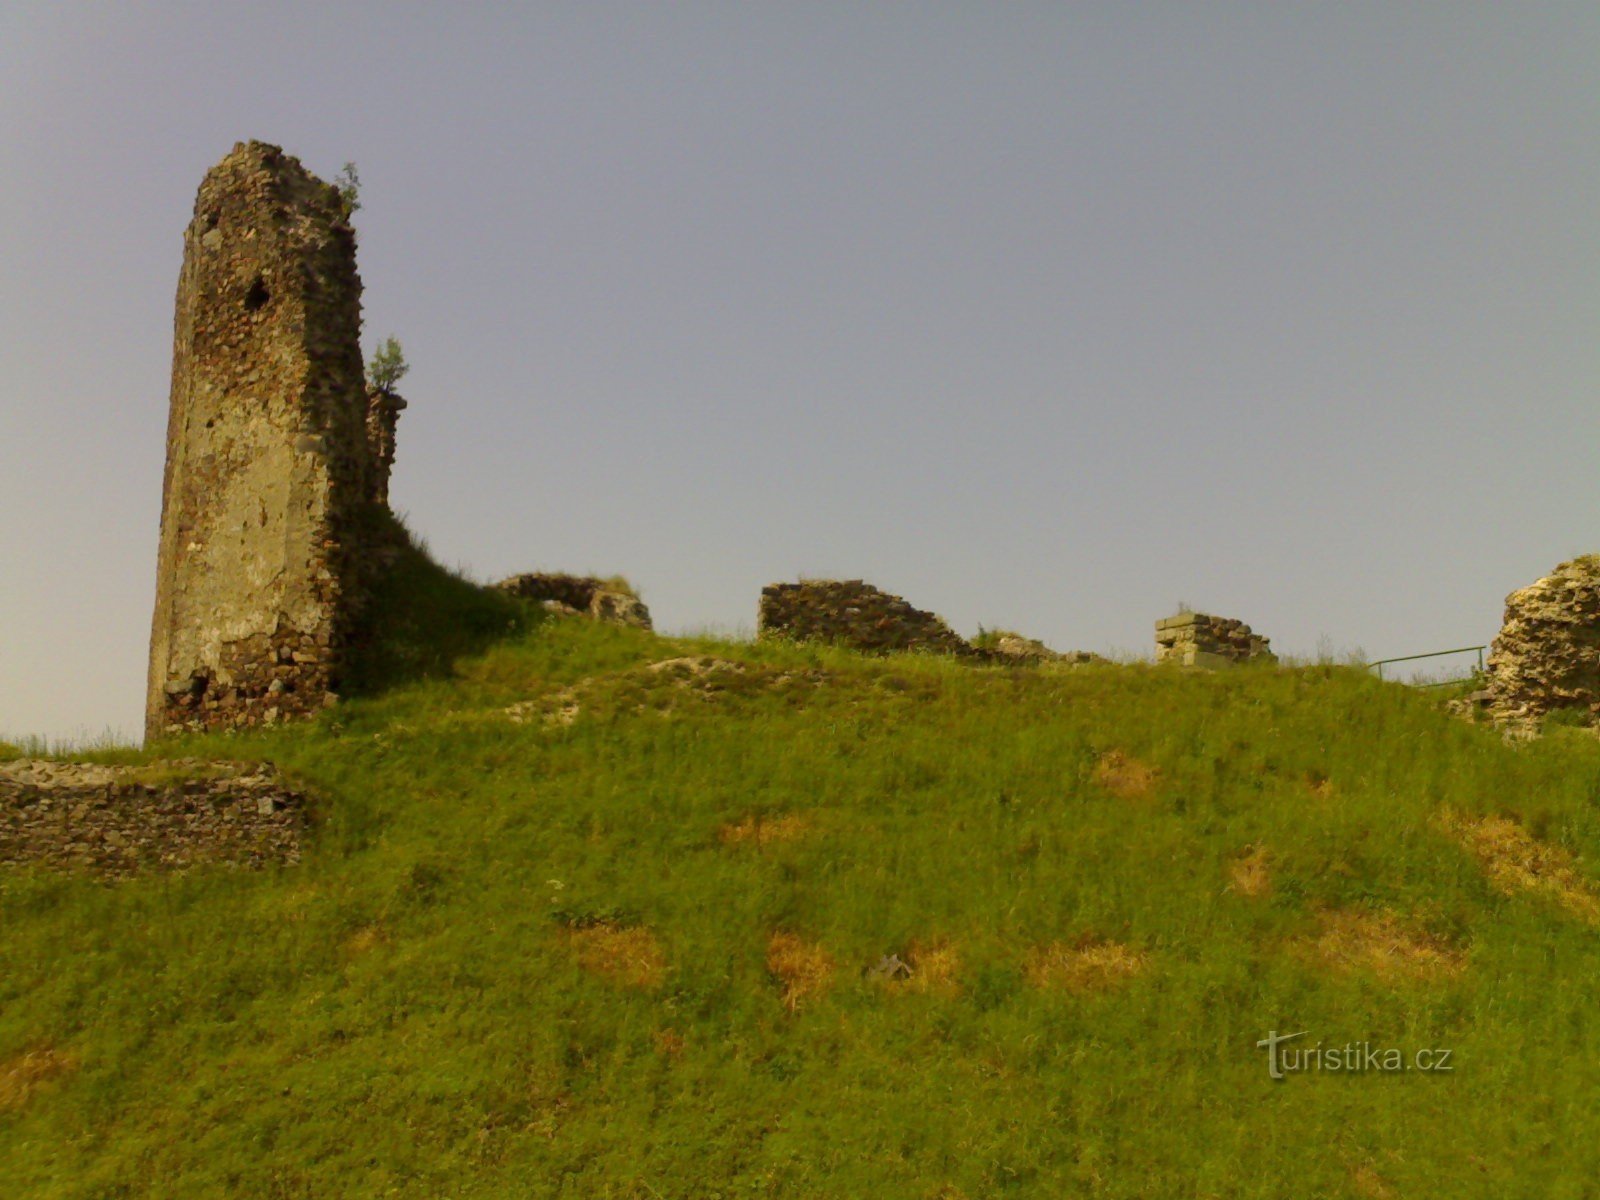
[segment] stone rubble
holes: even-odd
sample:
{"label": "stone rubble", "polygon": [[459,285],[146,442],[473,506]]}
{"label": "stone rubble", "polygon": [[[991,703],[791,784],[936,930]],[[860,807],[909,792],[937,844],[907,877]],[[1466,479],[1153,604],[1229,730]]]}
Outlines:
{"label": "stone rubble", "polygon": [[511,576],[492,586],[515,597],[541,604],[546,610],[560,615],[585,616],[597,621],[652,631],[653,625],[648,609],[634,592],[619,580],[557,573],[531,573]]}
{"label": "stone rubble", "polygon": [[980,657],[980,653],[936,615],[914,608],[901,597],[884,592],[860,580],[804,580],[797,583],[775,583],[762,589],[758,615],[758,636],[823,641],[870,653],[915,650],[924,650],[970,658]]}

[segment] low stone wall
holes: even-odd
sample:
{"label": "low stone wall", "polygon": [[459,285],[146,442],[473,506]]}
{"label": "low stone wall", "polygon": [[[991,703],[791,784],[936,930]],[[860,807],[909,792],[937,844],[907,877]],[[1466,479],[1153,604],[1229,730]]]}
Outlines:
{"label": "low stone wall", "polygon": [[1590,555],[1562,563],[1549,575],[1507,596],[1503,625],[1492,646],[1487,665],[1489,708],[1495,719],[1511,722],[1532,722],[1557,709],[1580,710],[1591,722],[1600,716],[1600,555]]}
{"label": "low stone wall", "polygon": [[1156,622],[1157,661],[1190,666],[1223,666],[1251,660],[1275,661],[1266,637],[1253,633],[1248,625],[1240,621],[1201,613],[1186,612]]}
{"label": "low stone wall", "polygon": [[865,652],[924,650],[975,658],[981,656],[969,643],[954,633],[940,617],[913,607],[901,597],[883,592],[863,581],[814,580],[767,585],[762,591],[758,614],[758,636],[783,636],[801,640],[827,641]]}
{"label": "low stone wall", "polygon": [[620,581],[558,573],[531,573],[515,575],[499,582],[494,587],[513,596],[541,604],[546,610],[565,615],[584,615],[599,621],[652,630],[653,626],[648,609],[633,591]]}
{"label": "low stone wall", "polygon": [[177,760],[136,767],[115,767],[24,758],[0,763],[0,868],[30,864],[82,869],[118,878],[144,868],[180,869],[202,863],[225,863],[245,867],[298,862],[306,816],[306,798],[288,786],[271,765]]}

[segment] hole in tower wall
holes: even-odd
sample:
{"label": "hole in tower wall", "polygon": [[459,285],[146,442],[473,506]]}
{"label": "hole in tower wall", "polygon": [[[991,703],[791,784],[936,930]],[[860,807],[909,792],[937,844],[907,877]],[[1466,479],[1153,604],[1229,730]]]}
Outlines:
{"label": "hole in tower wall", "polygon": [[244,299],[244,306],[247,311],[258,311],[270,300],[270,294],[262,278],[258,276],[251,286]]}

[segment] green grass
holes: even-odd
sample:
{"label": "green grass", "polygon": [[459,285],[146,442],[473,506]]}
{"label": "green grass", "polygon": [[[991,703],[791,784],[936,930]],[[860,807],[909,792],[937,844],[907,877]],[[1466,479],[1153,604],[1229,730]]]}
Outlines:
{"label": "green grass", "polygon": [[[202,871],[115,884],[25,872],[0,873],[0,1153],[7,1197],[345,1197],[1589,1196],[1600,1166],[1600,1027],[1593,993],[1600,971],[1596,928],[1540,894],[1501,895],[1437,820],[1441,811],[1507,815],[1583,864],[1600,862],[1600,743],[1570,730],[1522,747],[1441,713],[1432,697],[1334,666],[1196,673],[1134,665],[1017,671],[781,645],[672,641],[577,621],[533,623],[447,671],[451,650],[400,651],[408,684],[344,704],[310,725],[186,741],[154,751],[274,759],[322,796],[312,849],[300,867],[254,874]],[[1274,1084],[1254,1043],[1270,1030],[1312,1030],[1310,1039],[1453,1050],[1452,1074],[1300,1075]],[[1330,913],[1386,913],[1461,967],[1413,974],[1334,966],[1311,949]],[[1118,945],[1141,969],[1095,986],[1040,985],[1030,968],[1045,947]],[[831,958],[832,983],[791,1009],[767,959],[777,931]],[[573,931],[631,929],[659,954],[643,980],[606,972]],[[862,973],[881,958],[943,944],[958,963],[943,987],[883,983]],[[1230,866],[1250,846],[1270,853],[1270,895],[1230,887]],[[680,681],[644,664],[691,653],[744,664]],[[1121,792],[1101,765],[1113,753],[1156,774]],[[759,843],[721,835],[753,817],[799,836]]]}

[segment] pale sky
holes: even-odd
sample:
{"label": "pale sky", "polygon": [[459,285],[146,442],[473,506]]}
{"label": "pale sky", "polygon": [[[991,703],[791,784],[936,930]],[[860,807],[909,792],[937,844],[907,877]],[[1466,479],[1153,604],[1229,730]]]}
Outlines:
{"label": "pale sky", "polygon": [[1507,592],[1600,545],[1596,385],[1600,338],[1600,5],[1574,4],[732,4],[74,3],[4,0],[0,29],[0,735],[138,735],[154,577],[176,279],[196,185],[237,140],[277,142],[326,179],[354,159],[364,184],[357,222],[368,320],[364,348],[394,332],[411,362],[392,499],[443,560],[486,580],[537,568],[624,573],[640,587],[662,630],[751,630],[761,585],[801,574],[862,577],[943,615],[961,632],[1013,626],[1060,649],[1149,652],[1154,621],[1179,603],[1246,620],[1288,654],[1361,647],[1373,658],[1489,641]]}

